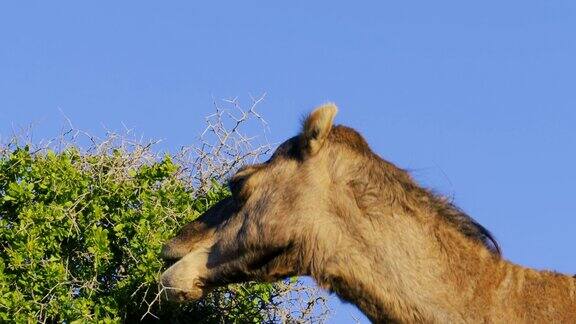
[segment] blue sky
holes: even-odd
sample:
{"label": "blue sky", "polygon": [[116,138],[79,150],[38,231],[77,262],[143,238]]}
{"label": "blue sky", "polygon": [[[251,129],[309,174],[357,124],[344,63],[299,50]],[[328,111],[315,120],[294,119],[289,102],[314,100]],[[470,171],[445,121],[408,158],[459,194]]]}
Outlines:
{"label": "blue sky", "polygon": [[[164,148],[173,149],[192,142],[201,130],[203,117],[212,111],[212,98],[238,97],[247,104],[250,95],[268,94],[260,109],[270,125],[272,139],[278,142],[298,132],[299,117],[316,105],[329,100],[341,106],[337,121],[360,130],[377,153],[410,171],[422,183],[455,198],[456,203],[496,235],[508,259],[527,266],[576,273],[574,253],[576,220],[576,149],[576,1],[485,1],[430,1],[374,2],[296,1],[281,3],[248,1],[203,3],[188,1],[155,2],[117,1],[3,2],[0,6],[0,134],[6,138],[14,127],[35,123],[35,138],[54,136],[63,124],[62,110],[78,127],[94,132],[128,126],[147,137],[164,139]],[[348,322],[359,313],[351,307],[337,304],[332,322]]]}

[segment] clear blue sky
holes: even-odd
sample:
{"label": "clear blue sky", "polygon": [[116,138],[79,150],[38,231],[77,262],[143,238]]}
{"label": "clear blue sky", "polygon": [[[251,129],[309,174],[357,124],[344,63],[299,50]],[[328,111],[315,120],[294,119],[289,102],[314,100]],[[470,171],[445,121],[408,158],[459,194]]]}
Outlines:
{"label": "clear blue sky", "polygon": [[[3,2],[0,6],[0,135],[8,136],[12,125],[36,124],[36,138],[55,136],[63,122],[61,110],[79,127],[98,133],[102,128],[121,129],[122,122],[148,137],[165,139],[164,146],[170,150],[191,142],[202,128],[202,119],[211,109],[211,98],[239,97],[247,103],[249,94],[268,93],[260,109],[270,124],[273,139],[279,141],[296,133],[300,115],[328,99],[341,106],[337,121],[360,129],[376,152],[403,167],[410,169],[420,182],[455,197],[456,203],[492,231],[501,243],[506,257],[526,266],[576,273],[576,191],[576,1],[484,1],[417,1],[356,3],[329,1],[254,2],[132,1],[58,1]],[[352,307],[336,304],[335,322],[349,322]]]}

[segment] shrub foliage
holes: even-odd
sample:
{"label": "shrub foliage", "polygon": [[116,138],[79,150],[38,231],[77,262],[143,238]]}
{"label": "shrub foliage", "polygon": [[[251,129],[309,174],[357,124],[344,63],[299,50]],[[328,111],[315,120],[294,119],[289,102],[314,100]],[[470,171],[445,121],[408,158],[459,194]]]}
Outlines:
{"label": "shrub foliage", "polygon": [[[157,280],[165,265],[158,255],[162,245],[184,224],[193,220],[213,204],[230,193],[215,180],[202,191],[185,174],[191,171],[168,155],[159,157],[151,153],[150,145],[116,145],[108,143],[83,151],[73,144],[59,150],[45,149],[34,152],[28,145],[13,145],[0,150],[0,322],[131,322],[135,320],[183,322],[253,322],[309,320],[315,316],[314,306],[322,299],[312,293],[302,304],[306,306],[299,309],[294,303],[294,292],[303,287],[290,281],[274,284],[258,284],[234,285],[217,290],[202,301],[180,305],[167,304],[161,301]],[[214,157],[214,153],[203,156]]]}
{"label": "shrub foliage", "polygon": [[[122,152],[116,151],[111,155],[82,156],[76,149],[68,149],[59,154],[49,151],[45,154],[32,155],[27,147],[17,149],[0,159],[0,239],[2,243],[0,269],[0,316],[3,321],[60,320],[86,319],[100,321],[140,318],[147,312],[163,318],[175,316],[174,309],[166,308],[168,315],[161,308],[147,309],[157,296],[157,277],[164,265],[158,256],[162,245],[184,223],[192,220],[210,206],[228,194],[227,190],[216,183],[204,196],[194,198],[185,182],[177,177],[178,166],[167,156],[156,163],[135,168],[124,168],[129,164]],[[259,320],[261,302],[269,301],[272,285],[243,286],[242,292],[255,292],[261,300],[244,300],[228,310],[236,320],[241,315]],[[230,300],[217,303],[214,299],[214,307],[229,306]],[[214,310],[206,309],[200,318],[208,318]]]}

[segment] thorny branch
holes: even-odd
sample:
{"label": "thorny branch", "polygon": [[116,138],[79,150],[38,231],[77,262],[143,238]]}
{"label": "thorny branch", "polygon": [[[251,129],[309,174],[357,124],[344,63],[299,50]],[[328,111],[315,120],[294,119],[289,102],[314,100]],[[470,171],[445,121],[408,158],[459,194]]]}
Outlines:
{"label": "thorny branch", "polygon": [[[191,182],[201,192],[205,192],[210,186],[212,180],[223,181],[235,170],[242,165],[257,162],[271,153],[272,147],[267,138],[268,124],[255,109],[263,101],[264,95],[257,98],[253,98],[249,108],[243,110],[237,98],[224,100],[222,105],[219,101],[214,101],[215,112],[205,118],[206,125],[199,138],[199,144],[182,148],[176,158],[181,164],[186,166]],[[250,137],[246,134],[245,129],[254,124],[259,124],[262,134]]]}

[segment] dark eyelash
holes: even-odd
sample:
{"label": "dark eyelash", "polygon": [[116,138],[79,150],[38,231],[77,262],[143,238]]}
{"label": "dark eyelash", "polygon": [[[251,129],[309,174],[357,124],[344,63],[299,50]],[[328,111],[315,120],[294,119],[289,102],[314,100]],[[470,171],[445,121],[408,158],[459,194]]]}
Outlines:
{"label": "dark eyelash", "polygon": [[228,186],[233,196],[238,196],[243,185],[246,179],[245,177],[232,177],[228,182]]}

